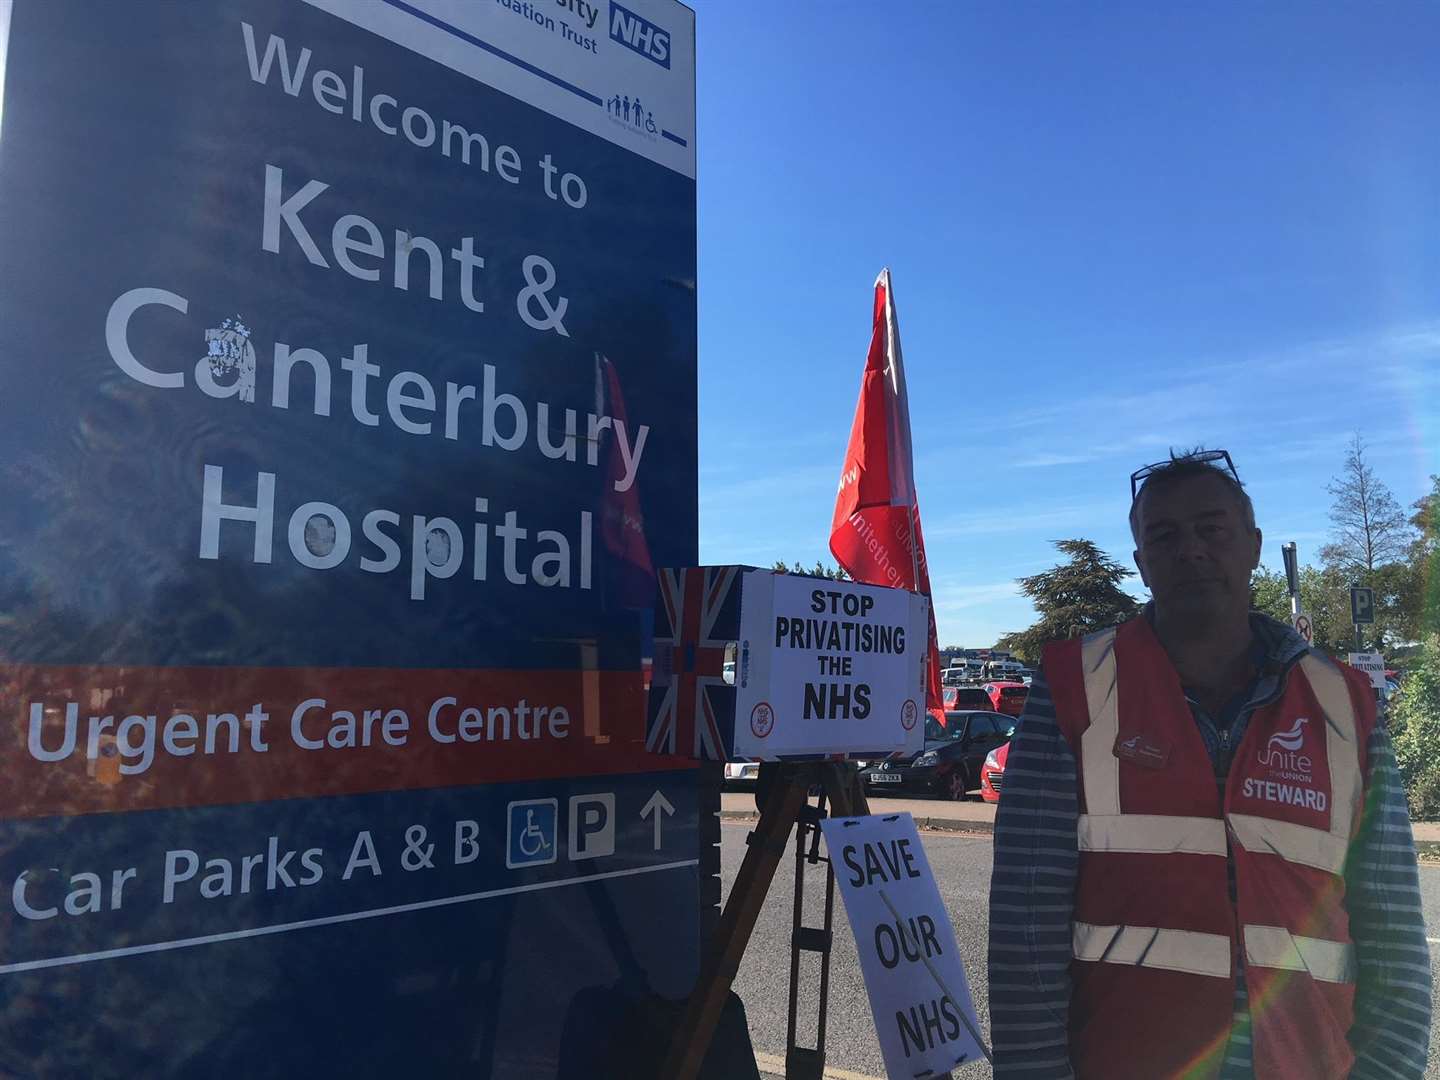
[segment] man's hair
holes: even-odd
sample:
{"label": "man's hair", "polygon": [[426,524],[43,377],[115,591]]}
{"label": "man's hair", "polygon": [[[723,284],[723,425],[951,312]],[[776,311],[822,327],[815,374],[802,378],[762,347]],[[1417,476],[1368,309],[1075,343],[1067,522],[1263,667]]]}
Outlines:
{"label": "man's hair", "polygon": [[1235,499],[1240,509],[1247,529],[1253,530],[1256,526],[1253,503],[1242,483],[1227,470],[1199,457],[1208,451],[1202,446],[1179,452],[1171,449],[1169,461],[1154,468],[1144,479],[1133,500],[1129,515],[1129,520],[1133,538],[1138,548],[1140,541],[1138,530],[1140,505],[1145,493],[1153,487],[1161,487],[1198,476],[1213,476],[1218,478]]}

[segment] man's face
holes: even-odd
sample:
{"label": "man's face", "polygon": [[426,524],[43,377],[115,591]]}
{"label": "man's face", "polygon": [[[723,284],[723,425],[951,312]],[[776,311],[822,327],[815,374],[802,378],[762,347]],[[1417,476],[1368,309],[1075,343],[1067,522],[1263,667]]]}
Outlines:
{"label": "man's face", "polygon": [[1259,563],[1261,531],[1247,527],[1239,501],[1220,477],[1196,476],[1167,483],[1142,493],[1138,517],[1139,548],[1133,555],[1145,584],[1150,588],[1158,613],[1199,617],[1248,610],[1250,574]]}

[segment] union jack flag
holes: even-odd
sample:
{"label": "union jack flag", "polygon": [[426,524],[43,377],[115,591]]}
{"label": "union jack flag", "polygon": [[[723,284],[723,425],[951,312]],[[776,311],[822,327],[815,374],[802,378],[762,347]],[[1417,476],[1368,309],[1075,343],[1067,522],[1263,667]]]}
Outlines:
{"label": "union jack flag", "polygon": [[724,681],[725,646],[739,634],[739,566],[662,569],[658,576],[658,599],[656,613],[654,671],[647,714],[647,751],[720,761],[728,757],[726,732],[733,732],[735,689]]}

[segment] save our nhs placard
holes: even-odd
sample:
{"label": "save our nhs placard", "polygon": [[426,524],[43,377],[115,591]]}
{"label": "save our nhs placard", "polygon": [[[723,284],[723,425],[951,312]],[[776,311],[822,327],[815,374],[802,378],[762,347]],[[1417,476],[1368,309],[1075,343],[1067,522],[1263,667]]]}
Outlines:
{"label": "save our nhs placard", "polygon": [[0,1073],[96,1076],[591,1076],[634,1000],[687,993],[697,968],[697,779],[689,761],[645,753],[641,660],[651,633],[654,566],[696,562],[694,15],[673,0],[217,0],[207,3],[16,0],[0,33],[0,735]]}
{"label": "save our nhs placard", "polygon": [[957,947],[953,928],[911,814],[824,819],[821,826],[854,936],[887,1075],[895,1080],[948,1074],[958,1066],[986,1055],[962,958]]}
{"label": "save our nhs placard", "polygon": [[735,756],[759,759],[917,750],[923,745],[925,643],[929,601],[925,596],[904,590],[754,570],[744,572],[741,592],[734,734]]}

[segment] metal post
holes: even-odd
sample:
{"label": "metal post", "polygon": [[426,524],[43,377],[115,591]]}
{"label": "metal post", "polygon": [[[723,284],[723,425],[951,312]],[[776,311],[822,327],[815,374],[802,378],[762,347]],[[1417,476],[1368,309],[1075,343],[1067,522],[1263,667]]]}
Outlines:
{"label": "metal post", "polygon": [[1292,625],[1300,613],[1301,608],[1298,579],[1298,558],[1297,545],[1293,542],[1282,545],[1282,556],[1285,566],[1287,581],[1287,590],[1289,594],[1291,605]]}
{"label": "metal post", "polygon": [[[833,883],[833,871],[827,858],[818,855],[821,836],[819,824],[825,813],[826,796],[822,788],[818,805],[802,807],[796,830],[795,863],[785,1075],[786,1080],[822,1080],[825,1062],[825,1033],[830,953],[833,940],[831,923]],[[802,951],[819,954],[821,966],[817,1033],[813,1049],[798,1045],[797,1037],[800,961]],[[827,901],[824,921],[820,927],[809,927],[804,924],[804,894],[807,864],[825,863]]]}
{"label": "metal post", "polygon": [[[786,1080],[820,1080],[824,1073],[830,966],[833,932],[835,878],[830,858],[819,854],[821,839],[820,820],[827,815],[826,800],[831,814],[848,817],[868,814],[869,808],[856,767],[850,764],[826,763],[818,767],[817,775],[822,787],[817,806],[806,805],[801,810],[797,827],[795,884],[786,1053]],[[796,1023],[799,992],[799,958],[802,951],[816,952],[820,958],[816,1040],[813,1049],[796,1045]],[[805,871],[806,864],[824,863],[826,889],[823,921],[820,927],[804,927],[802,918]]]}

